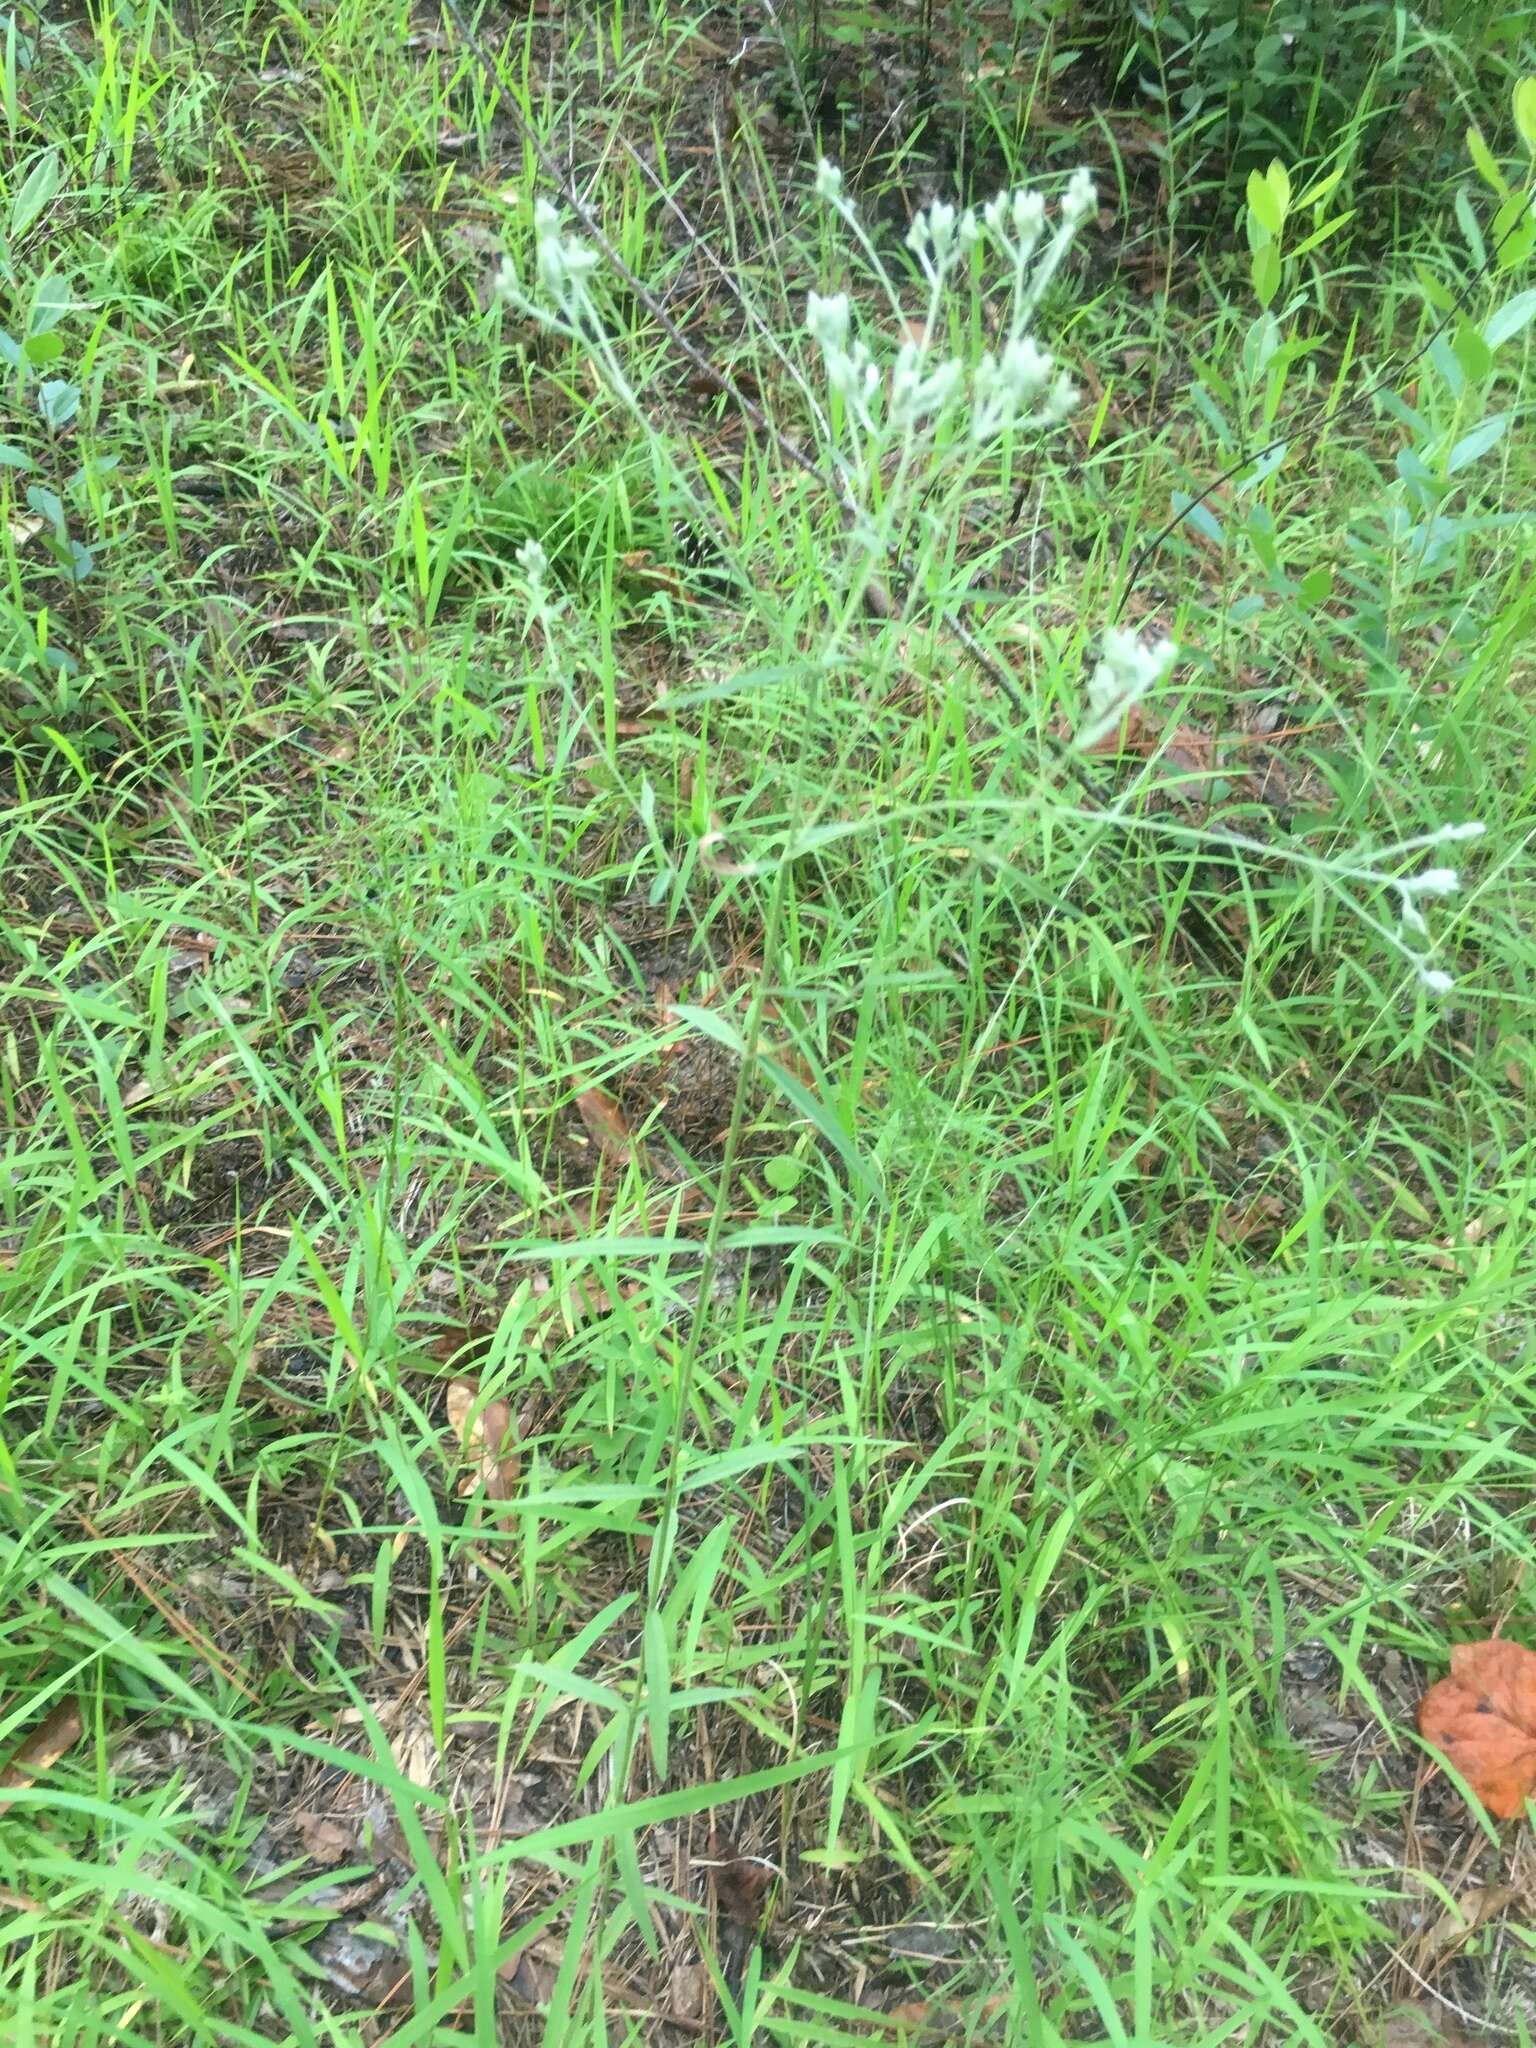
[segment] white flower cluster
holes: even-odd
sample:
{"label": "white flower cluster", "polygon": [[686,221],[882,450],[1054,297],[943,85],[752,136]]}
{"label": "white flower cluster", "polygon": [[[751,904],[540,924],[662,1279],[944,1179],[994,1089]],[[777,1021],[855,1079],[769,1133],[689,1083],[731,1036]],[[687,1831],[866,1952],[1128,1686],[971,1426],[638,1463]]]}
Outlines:
{"label": "white flower cluster", "polygon": [[[968,438],[974,447],[986,446],[1017,427],[1049,428],[1062,422],[1079,402],[1080,393],[1052,356],[1031,340],[1029,330],[1041,298],[1081,226],[1097,209],[1094,180],[1085,168],[1074,172],[1060,206],[1057,228],[1039,255],[1047,208],[1041,195],[1025,187],[1000,194],[978,213],[937,200],[915,215],[906,240],[930,288],[926,320],[907,324],[920,332],[900,344],[887,380],[865,343],[851,339],[847,297],[810,294],[805,325],[820,350],[829,387],[842,398],[856,433],[871,436],[886,425],[905,435],[969,398]],[[996,245],[1009,274],[1009,305],[1002,344],[982,354],[970,376],[962,359],[937,353],[933,340],[947,279],[983,240]],[[840,170],[824,158],[817,168],[816,191],[865,240]]]}
{"label": "white flower cluster", "polygon": [[552,592],[549,585],[549,558],[541,542],[535,537],[530,537],[517,549],[516,558],[525,586],[528,624],[537,623],[546,634],[552,631],[564,608],[563,601]]}
{"label": "white flower cluster", "polygon": [[[558,207],[542,198],[534,203],[535,273],[542,298],[526,289],[511,258],[502,258],[494,286],[499,296],[549,329],[587,347],[609,385],[621,400],[633,406],[634,396],[589,288],[589,282],[602,261],[601,251],[579,235],[565,232]],[[519,201],[515,187],[501,195],[509,206]]]}
{"label": "white flower cluster", "polygon": [[563,232],[558,211],[548,200],[539,199],[534,208],[537,276],[545,291],[569,318],[585,301],[587,280],[599,264],[598,252],[578,237]]}
{"label": "white flower cluster", "polygon": [[[1462,884],[1459,870],[1449,867],[1429,867],[1409,876],[1393,879],[1390,885],[1398,897],[1399,914],[1398,943],[1415,968],[1418,981],[1431,995],[1446,996],[1454,986],[1452,975],[1430,963],[1431,934],[1421,906],[1426,901],[1443,900],[1455,894]],[[1481,837],[1486,827],[1478,820],[1443,826],[1402,850],[1422,850],[1473,841]]]}
{"label": "white flower cluster", "polygon": [[830,388],[842,398],[856,421],[867,432],[874,431],[884,380],[866,345],[851,337],[851,307],[846,293],[823,297],[813,292],[809,295],[806,320],[807,329],[820,348]]}
{"label": "white flower cluster", "polygon": [[1075,745],[1081,750],[1090,749],[1114,730],[1129,713],[1169,672],[1178,656],[1174,643],[1165,637],[1144,645],[1133,632],[1110,626],[1104,633],[1100,658],[1088,682],[1085,705],[1085,721],[1075,737]]}

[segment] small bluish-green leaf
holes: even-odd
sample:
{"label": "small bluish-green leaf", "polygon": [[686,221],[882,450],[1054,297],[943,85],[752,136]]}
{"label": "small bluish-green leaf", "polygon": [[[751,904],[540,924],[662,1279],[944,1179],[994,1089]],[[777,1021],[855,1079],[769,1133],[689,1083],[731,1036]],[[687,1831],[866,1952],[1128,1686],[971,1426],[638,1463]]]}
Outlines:
{"label": "small bluish-green leaf", "polygon": [[62,502],[56,493],[42,486],[33,485],[26,490],[25,500],[29,509],[35,514],[46,521],[62,539],[66,531],[66,522]]}
{"label": "small bluish-green leaf", "polygon": [[1289,451],[1289,441],[1280,441],[1267,448],[1256,457],[1251,467],[1242,474],[1235,484],[1235,489],[1240,492],[1251,491],[1273,474],[1284,462]]}
{"label": "small bluish-green leaf", "polygon": [[79,387],[65,380],[47,380],[38,390],[39,408],[46,423],[55,428],[63,427],[73,420],[78,410],[81,395]]}
{"label": "small bluish-green leaf", "polygon": [[[1486,268],[1487,258],[1486,247],[1481,228],[1464,188],[1458,187],[1454,196],[1453,209],[1474,263],[1479,270]],[[1441,286],[1442,308],[1451,303]]]}
{"label": "small bluish-green leaf", "polygon": [[796,1156],[787,1153],[772,1156],[763,1163],[762,1172],[764,1181],[776,1193],[786,1195],[794,1192],[803,1176],[803,1164]]}
{"label": "small bluish-green leaf", "polygon": [[52,272],[45,272],[39,279],[33,292],[27,325],[28,333],[34,335],[52,330],[60,323],[72,307],[68,285],[62,276]]}
{"label": "small bluish-green leaf", "polygon": [[1220,524],[1207,505],[1194,499],[1187,493],[1176,491],[1171,494],[1172,509],[1180,521],[1219,545],[1225,546],[1225,534]]}

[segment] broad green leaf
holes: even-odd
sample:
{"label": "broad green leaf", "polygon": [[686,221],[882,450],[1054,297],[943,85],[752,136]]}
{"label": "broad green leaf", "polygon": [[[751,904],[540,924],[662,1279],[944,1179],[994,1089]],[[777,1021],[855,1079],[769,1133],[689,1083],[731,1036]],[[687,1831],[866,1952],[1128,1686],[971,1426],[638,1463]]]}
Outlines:
{"label": "broad green leaf", "polygon": [[1475,125],[1468,128],[1466,139],[1468,151],[1476,168],[1489,186],[1502,197],[1508,193],[1508,186],[1479,129]]}
{"label": "broad green leaf", "polygon": [[1526,77],[1517,82],[1513,94],[1513,111],[1517,128],[1528,149],[1536,156],[1536,77]]}
{"label": "broad green leaf", "polygon": [[1528,257],[1536,240],[1536,216],[1526,195],[1522,192],[1511,194],[1499,208],[1492,224],[1491,237],[1498,267],[1503,270],[1514,268]]}
{"label": "broad green leaf", "polygon": [[1484,325],[1483,338],[1490,349],[1496,348],[1523,330],[1536,315],[1536,289],[1529,289],[1518,294],[1493,312]]}
{"label": "broad green leaf", "polygon": [[1452,343],[1455,356],[1468,380],[1474,384],[1481,383],[1490,373],[1492,366],[1492,351],[1484,336],[1464,320],[1458,323]]}
{"label": "broad green leaf", "polygon": [[10,232],[12,241],[19,241],[56,196],[62,182],[62,160],[57,149],[47,152],[34,164],[12,202]]}
{"label": "broad green leaf", "polygon": [[1254,290],[1261,306],[1267,309],[1273,301],[1279,289],[1282,273],[1280,255],[1273,242],[1264,245],[1252,254],[1252,267]]}
{"label": "broad green leaf", "polygon": [[1503,413],[1487,418],[1453,446],[1447,461],[1447,473],[1454,474],[1489,451],[1503,435],[1509,423],[1509,414]]}
{"label": "broad green leaf", "polygon": [[1280,160],[1271,160],[1266,176],[1266,181],[1279,209],[1282,221],[1289,208],[1292,188],[1288,173]]}
{"label": "broad green leaf", "polygon": [[1333,571],[1329,565],[1320,565],[1303,576],[1298,587],[1298,594],[1302,602],[1311,607],[1316,607],[1326,601],[1333,589]]}
{"label": "broad green leaf", "polygon": [[1414,262],[1414,273],[1427,302],[1434,310],[1442,313],[1450,311],[1455,303],[1452,296],[1423,262]]}
{"label": "broad green leaf", "polygon": [[1247,183],[1247,201],[1251,211],[1270,235],[1278,237],[1283,229],[1284,212],[1266,178],[1255,169],[1249,175]]}

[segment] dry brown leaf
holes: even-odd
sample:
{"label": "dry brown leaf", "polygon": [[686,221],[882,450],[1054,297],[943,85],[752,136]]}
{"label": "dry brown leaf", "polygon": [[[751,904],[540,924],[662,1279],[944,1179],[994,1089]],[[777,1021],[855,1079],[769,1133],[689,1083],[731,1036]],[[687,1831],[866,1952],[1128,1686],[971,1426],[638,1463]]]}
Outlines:
{"label": "dry brown leaf", "polygon": [[[29,1786],[38,1775],[53,1767],[79,1739],[83,1731],[83,1723],[76,1701],[68,1700],[59,1702],[18,1747],[0,1775],[0,1788],[12,1792]],[[0,1812],[11,1803],[7,1797],[0,1796]]]}
{"label": "dry brown leaf", "polygon": [[305,1853],[317,1864],[329,1868],[357,1854],[358,1845],[353,1833],[340,1823],[312,1810],[302,1810],[293,1815],[293,1825]]}
{"label": "dry brown leaf", "polygon": [[635,1144],[627,1120],[615,1100],[602,1089],[593,1087],[579,1092],[574,1100],[584,1126],[603,1157],[617,1164],[627,1164],[635,1155]]}
{"label": "dry brown leaf", "polygon": [[1473,1889],[1466,1893],[1439,1917],[1424,1937],[1420,1952],[1420,1967],[1462,1947],[1479,1928],[1499,1915],[1518,1895],[1514,1887],[1504,1885]]}
{"label": "dry brown leaf", "polygon": [[1418,1728],[1426,1743],[1446,1758],[1489,1813],[1500,1820],[1518,1816],[1536,1785],[1536,1653],[1514,1642],[1492,1639],[1453,1646],[1450,1676],[1431,1687],[1418,1704]]}
{"label": "dry brown leaf", "polygon": [[1363,2037],[1371,2048],[1472,2048],[1469,2036],[1449,2020],[1441,2006],[1413,2002],[1400,2005],[1387,2014],[1379,2029]]}
{"label": "dry brown leaf", "polygon": [[558,1977],[564,1951],[564,1941],[555,1935],[539,1935],[498,1967],[498,1976],[516,1998],[535,2009],[546,2007]]}
{"label": "dry brown leaf", "polygon": [[467,1477],[461,1491],[472,1492],[477,1480],[483,1481],[486,1494],[491,1500],[508,1500],[515,1494],[520,1468],[513,1415],[508,1404],[499,1398],[482,1403],[478,1381],[458,1377],[449,1383],[446,1396],[447,1417],[467,1457],[477,1460],[478,1472]]}
{"label": "dry brown leaf", "polygon": [[716,1830],[711,1832],[708,1843],[708,1855],[719,1908],[728,1918],[755,1925],[761,1919],[764,1896],[774,1867],[764,1859],[743,1855],[732,1838]]}
{"label": "dry brown leaf", "polygon": [[701,1962],[681,1960],[675,1963],[670,1974],[668,1989],[668,2015],[687,2023],[702,2020],[707,2008],[711,1982],[708,1971]]}
{"label": "dry brown leaf", "polygon": [[1227,1208],[1217,1221],[1217,1237],[1227,1245],[1240,1245],[1280,1227],[1285,1221],[1284,1203],[1273,1194],[1262,1194],[1242,1208]]}

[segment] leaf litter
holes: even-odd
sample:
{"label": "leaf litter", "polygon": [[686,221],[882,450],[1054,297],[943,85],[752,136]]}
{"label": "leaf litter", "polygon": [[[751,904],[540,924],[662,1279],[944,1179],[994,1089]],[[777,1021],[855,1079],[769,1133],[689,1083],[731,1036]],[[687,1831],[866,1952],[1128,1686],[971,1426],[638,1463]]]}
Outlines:
{"label": "leaf litter", "polygon": [[77,1701],[70,1699],[58,1703],[16,1749],[0,1774],[0,1813],[12,1803],[10,1795],[30,1787],[36,1778],[52,1768],[78,1741],[83,1731],[83,1723]]}
{"label": "leaf litter", "polygon": [[487,1499],[500,1502],[510,1500],[516,1493],[521,1467],[516,1427],[509,1403],[499,1398],[483,1400],[477,1380],[456,1377],[449,1384],[446,1396],[447,1417],[466,1459],[475,1467],[461,1479],[459,1492],[466,1495],[482,1486]]}

